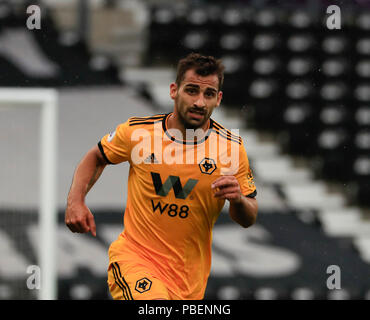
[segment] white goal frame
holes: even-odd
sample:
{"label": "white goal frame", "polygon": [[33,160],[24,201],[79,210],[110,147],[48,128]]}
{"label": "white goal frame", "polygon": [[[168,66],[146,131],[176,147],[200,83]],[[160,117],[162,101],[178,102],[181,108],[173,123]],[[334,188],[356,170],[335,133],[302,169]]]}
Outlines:
{"label": "white goal frame", "polygon": [[40,173],[39,224],[38,261],[41,273],[40,286],[38,293],[38,299],[43,300],[53,300],[57,298],[57,286],[56,253],[57,247],[56,242],[57,234],[57,215],[58,211],[57,204],[57,140],[58,96],[56,89],[0,88],[0,104],[11,104],[11,107],[16,107],[39,106],[41,110],[40,133],[40,161],[39,165]]}

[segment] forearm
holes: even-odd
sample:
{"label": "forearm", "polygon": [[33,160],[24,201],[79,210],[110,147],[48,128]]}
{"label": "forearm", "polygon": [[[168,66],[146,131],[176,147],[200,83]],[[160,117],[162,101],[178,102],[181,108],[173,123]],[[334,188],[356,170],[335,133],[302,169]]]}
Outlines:
{"label": "forearm", "polygon": [[79,201],[83,202],[86,195],[98,179],[105,168],[106,164],[103,160],[97,157],[96,150],[92,149],[86,154],[78,165],[74,173],[74,174],[70,190],[68,196],[68,204],[72,201]]}
{"label": "forearm", "polygon": [[229,213],[231,218],[236,222],[245,228],[249,227],[255,223],[257,216],[258,208],[258,204],[256,199],[243,196],[241,196],[240,201],[230,201]]}

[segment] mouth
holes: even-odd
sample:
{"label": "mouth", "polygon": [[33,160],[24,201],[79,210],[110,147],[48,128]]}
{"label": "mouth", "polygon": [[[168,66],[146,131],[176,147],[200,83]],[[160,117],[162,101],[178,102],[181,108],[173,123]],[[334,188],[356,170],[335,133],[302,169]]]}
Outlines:
{"label": "mouth", "polygon": [[188,111],[188,115],[192,118],[198,120],[202,120],[205,115],[205,111],[197,109],[191,109]]}

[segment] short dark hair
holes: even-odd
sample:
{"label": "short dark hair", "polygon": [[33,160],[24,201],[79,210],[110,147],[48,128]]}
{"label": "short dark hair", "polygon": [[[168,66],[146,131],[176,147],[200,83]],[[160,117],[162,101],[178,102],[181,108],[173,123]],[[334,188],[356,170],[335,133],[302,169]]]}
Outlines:
{"label": "short dark hair", "polygon": [[221,90],[223,84],[224,78],[224,71],[225,67],[222,63],[221,59],[217,59],[212,56],[205,56],[198,53],[191,53],[179,61],[177,68],[176,84],[179,86],[184,79],[187,70],[194,69],[197,74],[201,76],[206,76],[210,75],[217,74],[219,82],[219,90]]}

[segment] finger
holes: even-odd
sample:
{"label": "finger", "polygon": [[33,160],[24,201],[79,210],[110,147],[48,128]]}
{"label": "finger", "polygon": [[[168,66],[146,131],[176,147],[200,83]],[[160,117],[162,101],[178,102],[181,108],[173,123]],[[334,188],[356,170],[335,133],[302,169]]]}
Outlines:
{"label": "finger", "polygon": [[77,222],[72,222],[74,223],[71,223],[67,225],[70,230],[74,233],[83,233],[83,231],[81,227]]}
{"label": "finger", "polygon": [[74,225],[74,221],[70,218],[65,217],[67,218],[65,218],[65,223],[68,228],[69,228],[71,232],[76,232],[76,229]]}
{"label": "finger", "polygon": [[225,181],[227,182],[230,181],[235,181],[237,180],[235,176],[222,176],[220,177],[213,182],[213,184],[216,184],[221,183]]}
{"label": "finger", "polygon": [[91,214],[89,214],[87,218],[87,222],[91,233],[95,238],[96,236],[96,226],[93,215]]}
{"label": "finger", "polygon": [[240,191],[238,190],[240,189],[235,186],[226,186],[218,188],[217,192],[215,192],[215,195],[223,195],[227,193],[232,193]]}
{"label": "finger", "polygon": [[71,220],[68,216],[68,212],[66,212],[65,223],[65,224],[71,232],[76,232]]}
{"label": "finger", "polygon": [[85,219],[77,218],[79,219],[70,219],[66,221],[66,224],[71,231],[75,233],[84,233],[88,231],[89,231],[89,229],[86,222]]}
{"label": "finger", "polygon": [[221,177],[224,179],[216,180],[216,181],[212,183],[211,187],[213,188],[211,189],[220,188],[224,188],[230,186],[237,186],[238,184],[238,183],[235,177],[231,178],[232,177]]}
{"label": "finger", "polygon": [[240,200],[240,194],[238,193],[227,193],[220,198],[225,199],[230,201],[235,200]]}
{"label": "finger", "polygon": [[76,228],[71,224],[70,223],[66,223],[66,224],[70,231],[74,233],[77,232]]}
{"label": "finger", "polygon": [[226,195],[227,194],[238,194],[240,189],[234,186],[230,186],[232,187],[226,187],[219,189],[220,190],[213,195],[216,197],[222,197]]}
{"label": "finger", "polygon": [[79,233],[85,233],[90,231],[90,229],[87,222],[87,219],[82,219],[77,222],[77,228]]}

